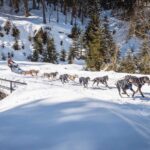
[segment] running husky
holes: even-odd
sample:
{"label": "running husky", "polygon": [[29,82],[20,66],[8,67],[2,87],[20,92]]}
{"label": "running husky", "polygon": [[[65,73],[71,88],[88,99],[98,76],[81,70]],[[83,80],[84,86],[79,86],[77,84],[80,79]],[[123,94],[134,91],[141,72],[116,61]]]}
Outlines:
{"label": "running husky", "polygon": [[86,89],[88,87],[88,83],[90,79],[90,77],[80,77],[79,80],[80,85],[83,85]]}
{"label": "running husky", "polygon": [[123,80],[118,80],[116,84],[116,86],[118,90],[120,96],[122,97],[121,93],[121,89],[123,92],[122,94],[126,94],[129,98],[129,96],[127,92],[128,88],[129,89],[133,92],[132,97],[134,97],[135,92],[132,87],[132,83],[131,83],[127,80],[125,79],[121,79]]}
{"label": "running husky", "polygon": [[56,77],[58,74],[58,72],[53,72],[49,74],[50,78],[52,79],[56,78]]}
{"label": "running husky", "polygon": [[137,93],[139,91],[142,97],[144,97],[144,95],[141,90],[142,86],[146,83],[148,83],[148,85],[150,85],[150,81],[149,77],[145,76],[141,77],[131,76],[132,75],[127,75],[126,77],[125,75],[125,80],[126,80],[131,83],[137,87],[137,89],[135,93]]}
{"label": "running husky", "polygon": [[50,73],[45,73],[44,72],[43,77],[46,78],[50,79]]}
{"label": "running husky", "polygon": [[31,71],[33,75],[38,76],[39,72],[39,70],[37,70],[31,69],[33,70],[29,70]]}
{"label": "running husky", "polygon": [[100,82],[101,83],[105,85],[107,88],[108,86],[107,82],[108,80],[108,76],[104,76],[102,77],[97,77],[92,80],[93,81],[93,85],[92,85],[93,87],[96,82],[97,84],[98,87]]}
{"label": "running husky", "polygon": [[67,74],[63,74],[62,76],[61,74],[59,78],[63,84],[69,82],[68,77],[70,76]]}
{"label": "running husky", "polygon": [[26,75],[37,76],[39,72],[38,70],[31,69],[33,70],[27,70],[22,72],[23,75]]}

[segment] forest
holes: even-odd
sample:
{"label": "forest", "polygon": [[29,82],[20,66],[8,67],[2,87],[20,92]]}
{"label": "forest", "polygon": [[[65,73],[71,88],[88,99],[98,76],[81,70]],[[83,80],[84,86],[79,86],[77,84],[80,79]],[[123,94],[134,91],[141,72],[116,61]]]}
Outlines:
{"label": "forest", "polygon": [[[85,0],[87,1],[79,0],[6,0],[0,0],[0,8],[7,5],[12,8],[12,11],[17,14],[24,8],[24,16],[28,17],[31,16],[30,11],[34,9],[41,9],[43,16],[43,23],[46,24],[48,20],[46,20],[46,14],[45,12],[49,11],[49,19],[51,16],[51,11],[57,11],[57,21],[59,24],[60,14],[62,12],[65,16],[65,21],[66,25],[69,22],[72,26],[72,30],[69,36],[73,41],[73,43],[67,55],[64,49],[59,55],[55,50],[53,38],[49,37],[47,33],[42,29],[37,33],[35,37],[32,37],[34,42],[34,48],[35,50],[31,59],[33,61],[38,61],[39,54],[44,55],[44,62],[58,63],[58,54],[61,61],[68,61],[68,63],[74,63],[74,59],[84,59],[87,66],[86,70],[112,70],[120,72],[126,72],[133,73],[137,72],[149,74],[150,72],[150,14],[150,0]],[[126,52],[126,56],[120,58],[120,47],[114,42],[113,35],[116,31],[111,32],[109,29],[109,22],[107,16],[101,17],[102,12],[106,11],[111,10],[112,15],[120,20],[129,22],[129,30],[128,39],[129,39],[135,36],[143,40],[143,43],[139,51],[136,55],[132,53],[133,51],[132,49]],[[80,26],[78,26],[77,19],[79,19],[83,24],[87,23],[87,18],[89,21],[84,32],[81,32]],[[42,39],[43,44],[46,44],[49,51],[45,53],[42,47],[41,41]],[[86,49],[86,54],[83,55],[81,50],[82,48]],[[17,43],[16,43],[15,47],[13,48],[17,48]],[[7,23],[6,26],[7,29]]]}

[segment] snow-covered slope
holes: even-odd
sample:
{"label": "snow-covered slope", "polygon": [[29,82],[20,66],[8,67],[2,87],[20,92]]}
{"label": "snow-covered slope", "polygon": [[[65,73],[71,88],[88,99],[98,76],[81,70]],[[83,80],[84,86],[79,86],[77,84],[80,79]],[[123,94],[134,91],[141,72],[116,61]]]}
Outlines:
{"label": "snow-covered slope", "polygon": [[[147,98],[141,98],[140,94],[136,94],[135,98],[120,98],[117,89],[115,88],[115,84],[118,79],[123,78],[125,74],[110,72],[87,72],[82,70],[82,66],[74,65],[58,65],[39,63],[19,62],[20,67],[25,70],[34,69],[40,70],[40,73],[38,77],[25,76],[13,73],[10,71],[4,62],[0,62],[0,70],[1,72],[0,77],[26,82],[27,86],[18,87],[16,91],[0,102],[0,149],[9,150],[14,150],[18,149],[27,150],[71,150],[69,149],[78,150],[97,150],[101,149],[114,150],[149,150],[150,146],[150,93],[149,95],[150,88],[147,84],[142,89],[146,97]],[[42,77],[43,72],[53,72],[58,71],[59,75],[65,73],[72,74],[76,74],[79,76],[88,76],[92,79],[98,76],[109,75],[109,84],[110,88],[107,88],[100,84],[100,88],[92,87],[92,83],[91,81],[88,89],[84,88],[78,84],[78,79],[74,82],[71,81],[63,86],[59,80],[51,81]]]}
{"label": "snow-covered slope", "polygon": [[[35,30],[39,30],[41,27],[46,28],[47,28],[50,33],[50,34],[54,39],[56,49],[59,53],[62,49],[66,49],[64,50],[68,51],[72,43],[72,41],[68,36],[71,32],[72,26],[69,21],[67,22],[69,23],[65,24],[65,17],[61,12],[59,15],[59,22],[58,24],[56,18],[57,12],[56,14],[55,10],[49,19],[49,11],[47,11],[46,16],[47,16],[46,21],[47,19],[47,23],[46,25],[42,23],[42,21],[43,23],[41,10],[32,10],[31,13],[32,16],[31,16],[27,18],[21,15],[22,14],[14,15],[16,14],[11,15],[10,13],[4,13],[0,12],[0,25],[3,26],[7,20],[11,21],[11,23],[15,25],[20,31],[20,35],[19,42],[20,47],[23,45],[24,45],[24,49],[21,48],[21,50],[17,51],[15,51],[12,47],[15,41],[14,37],[12,37],[11,32],[11,30],[9,35],[4,34],[4,37],[0,37],[0,54],[4,54],[7,58],[7,53],[9,52],[13,52],[14,54],[14,59],[17,60],[27,60],[27,56],[31,55],[33,50],[32,42],[29,41],[29,36],[33,37]],[[78,19],[77,21],[78,25],[83,29],[84,27]],[[60,41],[63,41],[63,45],[59,44],[62,42]],[[4,43],[4,48],[2,48],[2,46]],[[4,31],[1,32],[5,33]]]}
{"label": "snow-covered slope", "polygon": [[126,56],[127,52],[133,52],[133,54],[137,54],[141,48],[143,41],[143,40],[135,36],[129,38],[129,32],[130,22],[126,21],[120,20],[117,18],[113,16],[112,17],[112,12],[110,11],[104,11],[103,10],[102,17],[106,17],[107,15],[108,19],[108,22],[110,31],[113,33],[112,35],[115,42],[119,48],[120,49],[120,53],[122,57],[125,56]]}
{"label": "snow-covered slope", "polygon": [[[15,51],[12,47],[15,41],[11,34],[0,37],[0,54],[7,56],[8,51],[9,52],[13,52],[14,54],[14,59],[17,60],[27,60],[27,57],[31,55],[33,50],[33,47],[32,42],[29,41],[29,36],[33,36],[34,35],[34,31],[39,29],[42,27],[49,28],[50,30],[51,31],[48,30],[53,38],[54,38],[56,49],[59,53],[64,48],[67,52],[72,44],[72,40],[67,36],[71,33],[72,25],[70,25],[70,17],[68,14],[68,22],[69,23],[65,24],[65,16],[61,13],[59,13],[59,24],[56,19],[57,17],[57,12],[53,11],[50,17],[49,15],[49,11],[47,11],[46,16],[47,23],[45,26],[43,23],[41,10],[32,10],[31,12],[31,16],[27,18],[23,16],[22,15],[22,14],[15,15],[15,14],[11,15],[10,13],[4,13],[5,11],[0,13],[0,25],[3,26],[6,21],[6,20],[10,20],[20,31],[20,35],[19,42],[20,47],[24,44],[25,48],[18,51]],[[129,28],[129,22],[123,21],[116,18],[112,16],[111,11],[103,11],[102,16],[107,16],[108,18],[110,31],[116,31],[113,35],[114,40],[121,51],[121,56],[125,56],[127,52],[128,51],[132,51],[136,54],[140,49],[143,42],[142,39],[140,39],[136,37],[128,38]],[[81,30],[84,30],[87,23],[83,24],[78,20],[77,19],[77,23]],[[63,41],[63,45],[60,45],[61,41]],[[3,43],[5,47],[3,49],[2,47]]]}

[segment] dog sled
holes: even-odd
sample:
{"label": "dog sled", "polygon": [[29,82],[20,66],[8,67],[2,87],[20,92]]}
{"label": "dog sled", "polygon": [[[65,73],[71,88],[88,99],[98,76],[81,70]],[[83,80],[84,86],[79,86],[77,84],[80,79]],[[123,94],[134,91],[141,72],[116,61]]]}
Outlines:
{"label": "dog sled", "polygon": [[24,71],[20,68],[18,64],[15,63],[10,65],[9,66],[12,72],[20,74],[22,74]]}
{"label": "dog sled", "polygon": [[8,59],[7,64],[8,62],[8,67],[10,68],[12,72],[20,74],[22,74],[23,71],[16,62],[15,63],[9,55]]}

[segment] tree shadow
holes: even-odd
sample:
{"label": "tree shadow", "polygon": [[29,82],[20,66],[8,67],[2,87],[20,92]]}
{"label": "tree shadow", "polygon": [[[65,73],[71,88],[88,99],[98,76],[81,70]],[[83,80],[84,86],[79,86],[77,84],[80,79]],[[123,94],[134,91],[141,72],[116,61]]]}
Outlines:
{"label": "tree shadow", "polygon": [[[148,138],[150,138],[149,129],[148,127],[149,123],[147,116],[139,116],[138,111],[141,111],[141,106],[137,105],[127,104],[123,105],[107,102],[102,101],[94,99],[85,98],[83,99],[77,99],[73,101],[68,102],[54,103],[49,104],[43,103],[44,99],[40,99],[34,102],[30,103],[20,106],[14,108],[0,113],[0,149],[13,150],[19,149],[24,150],[42,150],[46,149],[57,150],[68,150],[72,149],[79,150],[97,150],[102,149],[113,150],[111,149],[120,150],[132,150],[134,149],[139,150],[143,149],[148,150],[149,146]],[[145,110],[149,112],[149,107]]]}

